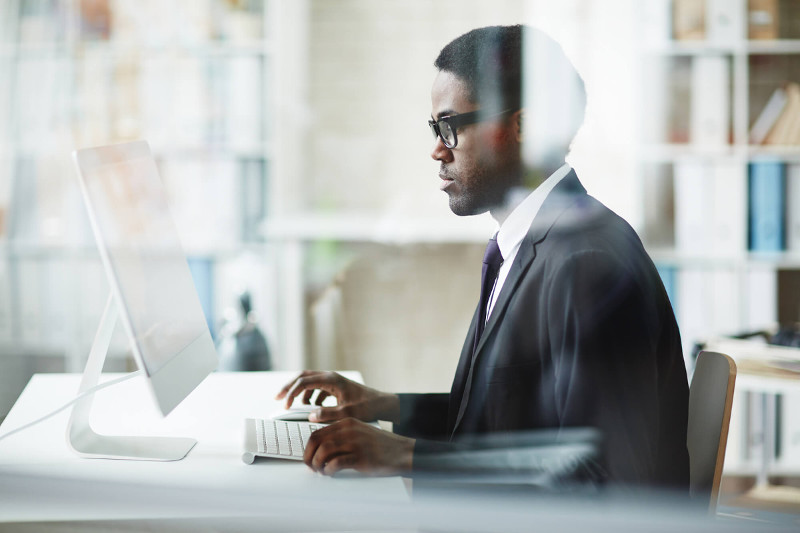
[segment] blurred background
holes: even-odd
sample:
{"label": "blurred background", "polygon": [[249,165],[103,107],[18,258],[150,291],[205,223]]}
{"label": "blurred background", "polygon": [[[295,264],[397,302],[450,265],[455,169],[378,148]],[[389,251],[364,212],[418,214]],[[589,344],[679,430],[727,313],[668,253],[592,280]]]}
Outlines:
{"label": "blurred background", "polygon": [[[438,164],[429,158],[433,143],[427,124],[434,59],[443,45],[471,28],[495,24],[532,23],[557,38],[584,78],[588,93],[587,117],[568,158],[589,192],[629,221],[638,231],[659,268],[679,320],[689,370],[695,344],[723,335],[791,328],[800,320],[800,85],[800,2],[789,0],[282,0],[5,0],[0,10],[0,421],[34,372],[82,372],[109,290],[94,242],[70,155],[74,149],[146,138],[156,157],[210,329],[222,350],[245,325],[264,334],[274,369],[359,369],[370,386],[397,391],[448,391],[479,291],[480,259],[495,224],[488,215],[461,219],[449,212],[446,196],[438,190]],[[797,394],[782,396],[779,474],[800,474],[800,432]],[[731,472],[751,472],[757,467],[746,409],[740,405],[725,467]],[[127,339],[118,330],[106,370],[132,369]]]}

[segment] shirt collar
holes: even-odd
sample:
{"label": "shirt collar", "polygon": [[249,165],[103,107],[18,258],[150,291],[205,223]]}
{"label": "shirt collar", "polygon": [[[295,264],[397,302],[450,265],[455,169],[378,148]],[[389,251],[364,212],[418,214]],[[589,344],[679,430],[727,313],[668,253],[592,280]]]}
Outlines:
{"label": "shirt collar", "polygon": [[527,234],[545,199],[552,190],[571,170],[570,165],[565,163],[527,196],[508,216],[499,228],[497,235],[498,244],[503,258],[509,258]]}

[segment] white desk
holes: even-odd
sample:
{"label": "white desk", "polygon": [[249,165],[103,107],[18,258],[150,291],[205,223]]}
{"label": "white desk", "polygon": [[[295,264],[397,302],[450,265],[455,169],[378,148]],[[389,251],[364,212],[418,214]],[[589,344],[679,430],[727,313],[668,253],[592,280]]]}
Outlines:
{"label": "white desk", "polygon": [[[275,529],[292,529],[280,520],[301,516],[305,519],[325,513],[325,506],[346,499],[373,503],[376,509],[384,505],[404,505],[409,501],[401,478],[327,478],[314,473],[300,462],[273,459],[247,466],[241,461],[245,417],[265,417],[282,406],[272,398],[278,389],[296,374],[292,372],[213,373],[165,419],[158,413],[143,378],[138,377],[97,392],[91,419],[96,432],[119,435],[167,435],[195,437],[199,441],[184,460],[173,462],[128,461],[78,458],[68,448],[64,437],[69,410],[0,442],[0,522],[143,519],[270,516]],[[80,378],[78,374],[35,374],[0,428],[0,435],[56,409],[75,396]],[[324,520],[325,528],[336,527],[336,518]],[[369,514],[361,524],[370,528]]]}
{"label": "white desk", "polygon": [[[220,373],[211,375],[165,420],[158,414],[142,379],[137,378],[98,392],[92,419],[96,430],[104,433],[191,436],[200,441],[184,460],[168,463],[82,459],[69,452],[64,436],[69,410],[0,443],[0,531],[165,531],[306,531],[412,531],[425,530],[448,531],[559,531],[564,533],[592,531],[713,531],[731,533],[730,523],[711,524],[679,507],[631,506],[628,493],[620,500],[606,498],[579,502],[493,490],[475,494],[443,493],[434,499],[410,503],[401,478],[329,478],[317,475],[300,462],[276,460],[247,465],[241,461],[243,431],[242,418],[266,416],[277,407],[272,399],[277,388],[292,377],[292,373]],[[75,395],[80,376],[68,374],[35,375],[0,428],[2,434],[59,407]],[[748,533],[765,529],[748,523]],[[797,531],[794,523],[784,531]]]}

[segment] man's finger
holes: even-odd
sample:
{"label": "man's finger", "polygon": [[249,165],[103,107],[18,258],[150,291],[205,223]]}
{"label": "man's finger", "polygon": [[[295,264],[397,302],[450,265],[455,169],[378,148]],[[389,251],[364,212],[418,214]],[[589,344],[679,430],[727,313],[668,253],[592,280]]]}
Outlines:
{"label": "man's finger", "polygon": [[320,390],[316,398],[314,403],[319,406],[321,406],[325,399],[331,395],[327,391],[321,390]]}
{"label": "man's finger", "polygon": [[275,399],[278,400],[284,398],[295,382],[298,378],[295,378],[288,383],[276,394]]}
{"label": "man's finger", "polygon": [[309,389],[304,392],[302,400],[303,405],[304,404],[311,404],[311,399],[313,395],[314,391],[314,389]]}
{"label": "man's finger", "polygon": [[353,469],[356,463],[356,456],[350,452],[346,454],[342,454],[335,457],[330,460],[325,464],[321,473],[330,476],[335,474],[345,469]]}
{"label": "man's finger", "polygon": [[324,435],[319,434],[327,428],[321,428],[321,429],[314,431],[310,436],[306,444],[303,460],[305,464],[313,469],[312,463],[318,448],[324,439]]}
{"label": "man's finger", "polygon": [[318,448],[312,461],[312,468],[317,472],[325,473],[327,465],[336,458],[345,455],[349,455],[353,454],[355,450],[352,442],[342,439],[341,433],[337,431],[324,440]]}
{"label": "man's finger", "polygon": [[296,377],[286,384],[279,392],[275,397],[276,400],[279,400],[286,396],[288,392],[300,378],[305,377],[314,373],[314,371],[306,371],[308,370],[302,372]]}
{"label": "man's finger", "polygon": [[309,414],[309,422],[318,422],[322,423],[327,422],[332,422],[353,416],[353,408],[349,405],[340,405],[342,406],[322,407],[319,408]]}
{"label": "man's finger", "polygon": [[323,374],[315,374],[313,375],[301,376],[296,379],[289,389],[286,395],[286,407],[289,409],[297,396],[305,391],[310,390],[311,394],[316,389],[326,386],[330,387],[330,385],[325,383],[325,380],[330,378]]}

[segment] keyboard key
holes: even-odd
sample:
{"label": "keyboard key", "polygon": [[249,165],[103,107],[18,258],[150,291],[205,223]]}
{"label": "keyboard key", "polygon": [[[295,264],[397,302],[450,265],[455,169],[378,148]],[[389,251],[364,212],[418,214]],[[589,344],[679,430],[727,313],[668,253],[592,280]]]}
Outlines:
{"label": "keyboard key", "polygon": [[308,439],[313,431],[324,426],[302,422],[268,420],[254,420],[258,452],[259,454],[302,459]]}

